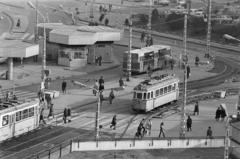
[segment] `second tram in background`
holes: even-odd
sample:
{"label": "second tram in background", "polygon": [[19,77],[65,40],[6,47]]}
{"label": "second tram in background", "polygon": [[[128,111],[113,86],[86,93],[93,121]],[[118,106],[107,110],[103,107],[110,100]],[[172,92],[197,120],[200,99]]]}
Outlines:
{"label": "second tram in background", "polygon": [[178,78],[173,75],[165,75],[157,76],[150,79],[152,80],[146,80],[137,85],[134,89],[132,109],[139,112],[147,112],[152,110],[165,104],[166,104],[177,101],[179,97],[179,78]]}
{"label": "second tram in background", "polygon": [[[151,45],[153,46],[146,47],[139,49],[131,50],[131,69],[132,73],[143,73],[149,71],[149,67],[151,70],[162,69],[168,66],[170,62],[171,59],[168,58],[173,56],[171,56],[171,47],[167,45]],[[123,71],[127,71],[128,55],[129,51],[126,51],[123,55]]]}

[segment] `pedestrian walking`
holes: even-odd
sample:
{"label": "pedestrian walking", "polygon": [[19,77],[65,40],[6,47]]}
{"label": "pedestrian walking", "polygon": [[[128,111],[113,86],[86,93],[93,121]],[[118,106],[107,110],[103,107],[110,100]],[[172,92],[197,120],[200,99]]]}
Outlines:
{"label": "pedestrian walking", "polygon": [[112,104],[112,102],[115,97],[114,92],[112,87],[109,95],[109,103]]}
{"label": "pedestrian walking", "polygon": [[52,116],[54,118],[53,108],[53,104],[51,102],[49,109],[49,111],[48,118]]}
{"label": "pedestrian walking", "polygon": [[68,112],[67,108],[64,108],[63,114],[63,118],[65,125],[67,121],[67,119]]}
{"label": "pedestrian walking", "polygon": [[45,96],[47,103],[47,108],[49,108],[52,102],[52,100],[50,94],[46,94]]}
{"label": "pedestrian walking", "polygon": [[14,94],[13,96],[13,100],[18,100],[17,96]]}
{"label": "pedestrian walking", "polygon": [[95,65],[98,65],[98,58],[99,57],[95,56]]}
{"label": "pedestrian walking", "polygon": [[99,85],[97,80],[96,80],[93,87],[93,93],[95,97],[99,89]]}
{"label": "pedestrian walking", "polygon": [[152,123],[151,119],[149,119],[146,126],[148,133],[149,137],[151,134]]}
{"label": "pedestrian walking", "polygon": [[205,137],[212,139],[213,138],[212,133],[213,133],[210,125],[207,130],[207,136]]}
{"label": "pedestrian walking", "polygon": [[162,134],[164,139],[165,137],[164,128],[163,127],[164,123],[162,122],[161,122],[160,127],[159,138],[160,138]]}
{"label": "pedestrian walking", "polygon": [[71,108],[69,106],[67,109],[67,121],[70,122],[71,122]]}
{"label": "pedestrian walking", "polygon": [[63,79],[62,86],[62,90],[63,94],[67,94],[66,93],[67,82],[64,80]]}
{"label": "pedestrian walking", "polygon": [[98,82],[99,82],[99,91],[105,90],[104,89],[104,81],[103,76],[101,76]]}
{"label": "pedestrian walking", "polygon": [[116,123],[117,125],[116,119],[116,115],[114,115],[112,119],[112,121],[110,127],[111,129],[113,126],[114,131],[116,128]]}
{"label": "pedestrian walking", "polygon": [[195,114],[199,115],[199,105],[198,100],[195,104],[194,111],[194,116]]}
{"label": "pedestrian walking", "polygon": [[221,113],[221,107],[219,106],[216,111],[215,117],[216,121],[219,121]]}
{"label": "pedestrian walking", "polygon": [[187,123],[187,131],[192,131],[192,120],[189,115],[188,117],[186,125]]}
{"label": "pedestrian walking", "polygon": [[196,56],[195,59],[195,66],[198,66],[199,64],[199,62],[200,60],[198,56]]}
{"label": "pedestrian walking", "polygon": [[41,108],[40,114],[39,123],[43,122],[43,124],[47,124],[46,123],[44,119],[43,112],[44,112],[44,108]]}
{"label": "pedestrian walking", "polygon": [[120,88],[124,88],[124,82],[122,78],[122,76],[119,80],[119,86]]}

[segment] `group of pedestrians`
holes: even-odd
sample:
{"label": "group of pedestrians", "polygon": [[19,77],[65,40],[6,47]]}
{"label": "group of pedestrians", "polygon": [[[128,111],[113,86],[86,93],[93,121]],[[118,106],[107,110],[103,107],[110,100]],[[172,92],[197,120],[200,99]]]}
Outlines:
{"label": "group of pedestrians", "polygon": [[149,118],[147,122],[145,119],[144,117],[139,124],[138,129],[137,127],[137,132],[135,133],[135,137],[137,138],[141,138],[145,136],[143,135],[149,134],[147,135],[151,135],[151,131],[152,125],[151,118],[150,120]]}
{"label": "group of pedestrians", "polygon": [[216,112],[215,117],[216,121],[224,121],[224,120],[226,116],[226,112],[224,108],[220,105],[217,109]]}
{"label": "group of pedestrians", "polygon": [[[101,76],[99,80],[96,80],[94,84],[93,88],[92,92],[93,90],[93,95],[96,96],[99,91],[99,96],[101,104],[102,104],[102,103],[105,99],[103,95],[103,92],[105,88],[104,84],[105,82],[103,76]],[[115,97],[114,91],[112,87],[111,90],[109,94],[108,101],[109,99],[109,104],[112,104],[113,100]]]}
{"label": "group of pedestrians", "polygon": [[71,122],[71,108],[69,107],[65,107],[63,113],[63,120],[66,125],[67,122]]}

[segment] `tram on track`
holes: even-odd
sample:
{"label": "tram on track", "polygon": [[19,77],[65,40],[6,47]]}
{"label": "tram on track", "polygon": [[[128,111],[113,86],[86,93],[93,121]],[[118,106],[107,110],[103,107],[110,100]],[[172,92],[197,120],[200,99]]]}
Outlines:
{"label": "tram on track", "polygon": [[40,107],[39,100],[35,99],[37,100],[33,100],[26,102],[21,101],[13,100],[2,102],[0,104],[0,142],[20,135],[35,129],[39,127],[39,114],[40,116],[39,109]]}
{"label": "tram on track", "polygon": [[[172,57],[171,52],[171,47],[167,45],[154,45],[146,47],[139,49],[131,50],[131,69],[132,73],[144,73],[150,70],[147,69],[151,68],[151,70],[161,69],[169,65],[170,60],[169,57],[171,58]],[[128,55],[129,51],[126,51],[123,55],[123,71],[125,72],[127,71]]]}
{"label": "tram on track", "polygon": [[135,111],[140,112],[147,112],[152,110],[165,104],[177,101],[179,97],[179,78],[175,77],[175,75],[170,75],[164,74],[164,75],[152,77],[151,80],[146,80],[140,83],[134,88],[132,109]]}

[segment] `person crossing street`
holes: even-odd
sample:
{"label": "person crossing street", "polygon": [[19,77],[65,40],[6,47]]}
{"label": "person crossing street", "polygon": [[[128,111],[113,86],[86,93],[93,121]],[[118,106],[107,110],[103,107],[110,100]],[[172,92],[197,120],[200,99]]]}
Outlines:
{"label": "person crossing street", "polygon": [[163,138],[165,138],[165,134],[164,131],[165,131],[163,127],[164,123],[162,121],[160,125],[160,130],[158,138],[159,137],[160,138],[162,134]]}

